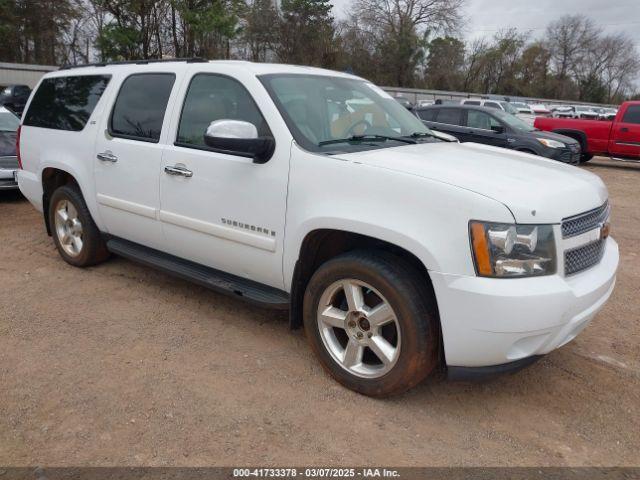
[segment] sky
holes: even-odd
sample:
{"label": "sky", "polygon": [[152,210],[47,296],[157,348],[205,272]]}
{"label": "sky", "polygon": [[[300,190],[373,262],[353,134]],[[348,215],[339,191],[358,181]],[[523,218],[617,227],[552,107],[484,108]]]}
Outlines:
{"label": "sky", "polygon": [[[500,29],[514,27],[522,31],[530,31],[533,38],[542,35],[547,24],[565,14],[583,13],[588,16],[607,33],[625,32],[630,35],[636,44],[636,48],[640,51],[640,0],[466,0],[466,6],[463,13],[466,18],[463,34],[466,39],[472,39],[493,35]],[[344,18],[352,0],[332,0],[336,18]]]}

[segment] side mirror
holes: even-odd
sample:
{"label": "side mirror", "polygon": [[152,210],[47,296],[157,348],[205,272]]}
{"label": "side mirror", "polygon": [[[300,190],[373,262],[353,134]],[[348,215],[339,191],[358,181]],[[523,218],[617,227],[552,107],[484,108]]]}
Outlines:
{"label": "side mirror", "polygon": [[502,125],[494,125],[490,127],[492,131],[497,134],[503,134],[505,131],[505,127]]}
{"label": "side mirror", "polygon": [[275,148],[275,140],[271,137],[259,137],[256,126],[248,122],[236,120],[224,119],[212,122],[207,129],[204,135],[204,141],[207,146],[216,151],[233,155],[237,155],[252,158],[254,162],[260,164],[265,163],[269,160],[273,153]]}

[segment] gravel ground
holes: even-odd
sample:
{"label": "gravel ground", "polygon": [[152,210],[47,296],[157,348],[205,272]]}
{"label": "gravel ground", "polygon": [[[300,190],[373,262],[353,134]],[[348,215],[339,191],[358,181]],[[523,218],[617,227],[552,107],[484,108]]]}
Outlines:
{"label": "gravel ground", "polygon": [[119,258],[86,270],[72,268],[61,260],[45,232],[41,217],[20,195],[0,193],[0,280],[0,465],[113,466],[355,465],[434,466],[465,465],[489,466],[640,465],[640,258],[640,166],[595,159],[586,168],[602,177],[608,186],[614,210],[612,234],[620,244],[622,257],[617,286],[609,303],[580,337],[521,373],[480,384],[460,384],[434,378],[404,395],[386,400],[368,399],[342,388],[328,377],[311,354],[301,331],[289,332],[285,314],[266,311],[217,294]]}

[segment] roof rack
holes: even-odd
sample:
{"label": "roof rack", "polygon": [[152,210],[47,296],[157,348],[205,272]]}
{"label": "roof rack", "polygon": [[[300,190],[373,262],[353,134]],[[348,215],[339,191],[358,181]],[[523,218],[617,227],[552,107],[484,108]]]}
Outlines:
{"label": "roof rack", "polygon": [[199,57],[194,57],[192,58],[181,58],[159,59],[147,59],[123,61],[105,62],[90,63],[78,65],[65,65],[60,68],[60,70],[65,70],[78,68],[95,67],[102,67],[114,65],[144,65],[154,63],[184,62],[189,63],[205,63],[209,60]]}

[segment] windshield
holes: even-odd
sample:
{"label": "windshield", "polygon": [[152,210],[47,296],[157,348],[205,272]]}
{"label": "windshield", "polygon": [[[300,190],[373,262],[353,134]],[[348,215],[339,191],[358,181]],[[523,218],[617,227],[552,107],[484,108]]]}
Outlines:
{"label": "windshield", "polygon": [[430,135],[429,129],[396,100],[381,89],[363,80],[319,75],[284,74],[263,75],[260,78],[283,116],[297,143],[310,151],[334,153],[336,149],[349,152],[378,148],[394,147],[409,143],[405,137],[424,135]]}
{"label": "windshield", "polygon": [[9,112],[4,112],[0,111],[0,131],[8,131],[13,132],[17,131],[20,121],[17,116]]}
{"label": "windshield", "polygon": [[512,114],[516,115],[515,114],[519,113],[518,111],[511,103],[507,102],[500,102],[500,103],[506,112]]}
{"label": "windshield", "polygon": [[535,131],[535,128],[529,124],[509,113],[501,111],[492,112],[497,118],[506,124],[510,127],[517,130],[527,132]]}

